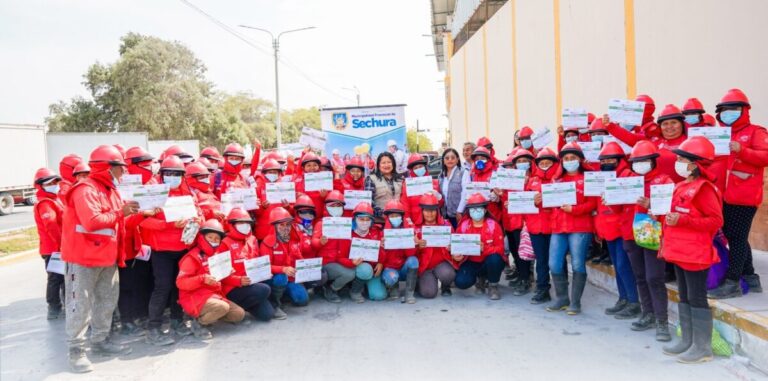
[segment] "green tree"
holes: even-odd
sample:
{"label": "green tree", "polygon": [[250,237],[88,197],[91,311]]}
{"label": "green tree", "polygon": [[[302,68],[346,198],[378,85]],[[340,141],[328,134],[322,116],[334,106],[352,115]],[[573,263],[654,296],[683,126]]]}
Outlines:
{"label": "green tree", "polygon": [[312,107],[310,108],[302,108],[289,111],[283,111],[281,114],[281,122],[283,142],[298,142],[303,128],[306,127],[317,129],[321,129],[320,117],[320,113],[317,107]]}
{"label": "green tree", "polygon": [[[425,134],[421,132],[418,132],[414,129],[408,129],[406,139],[407,137],[407,146],[409,152],[419,152],[432,151],[433,149],[432,143],[429,137]],[[417,145],[417,135],[418,137],[418,148]]]}

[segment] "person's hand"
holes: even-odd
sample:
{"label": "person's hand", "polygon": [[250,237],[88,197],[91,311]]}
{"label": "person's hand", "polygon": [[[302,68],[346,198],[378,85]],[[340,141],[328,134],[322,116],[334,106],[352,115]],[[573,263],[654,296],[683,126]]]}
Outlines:
{"label": "person's hand", "polygon": [[666,215],[666,224],[670,226],[676,226],[679,221],[680,214],[676,212],[671,212]]}
{"label": "person's hand", "polygon": [[571,213],[573,209],[571,205],[563,205],[560,209],[567,213]]}
{"label": "person's hand", "polygon": [[359,264],[363,263],[363,258],[356,258],[352,260],[352,263],[356,266],[361,265]]}
{"label": "person's hand", "polygon": [[134,201],[126,201],[122,208],[123,215],[127,217],[128,216],[132,215],[138,212],[139,205],[138,202]]}
{"label": "person's hand", "polygon": [[482,240],[480,243],[480,251],[482,252],[484,247],[484,243]]}
{"label": "person's hand", "polygon": [[151,217],[156,215],[163,211],[162,210],[161,208],[155,208],[151,209],[142,211],[143,216],[146,217]]}
{"label": "person's hand", "polygon": [[270,203],[265,198],[261,203],[261,207],[266,209],[267,208],[269,207]]}
{"label": "person's hand", "polygon": [[507,201],[505,201],[503,205],[504,207],[504,209],[508,209],[509,202]]}
{"label": "person's hand", "polygon": [[735,141],[731,141],[729,144],[730,150],[733,152],[737,152],[737,153],[741,151],[741,145],[739,142]]}
{"label": "person's hand", "polygon": [[323,198],[327,197],[326,196],[329,192],[328,190],[322,189],[319,192],[320,196]]}
{"label": "person's hand", "polygon": [[650,207],[650,199],[645,197],[639,197],[637,201],[637,204],[642,207],[646,209],[649,209]]}
{"label": "person's hand", "polygon": [[283,267],[283,273],[290,277],[294,277],[296,272],[295,268],[287,266],[285,267]]}
{"label": "person's hand", "polygon": [[174,223],[174,226],[177,228],[184,228],[187,224],[190,221],[188,220],[179,220]]}
{"label": "person's hand", "polygon": [[417,247],[422,248],[426,247],[427,243],[427,241],[426,240],[422,240],[416,239],[416,243]]}
{"label": "person's hand", "polygon": [[499,188],[493,188],[492,191],[495,194],[499,197],[501,197],[503,195],[503,191]]}
{"label": "person's hand", "polygon": [[223,212],[219,210],[215,210],[213,214],[214,214],[214,217],[218,219],[222,219],[226,218],[226,216]]}
{"label": "person's hand", "polygon": [[374,271],[374,277],[379,277],[384,268],[383,264],[379,263],[375,266]]}
{"label": "person's hand", "polygon": [[534,204],[537,206],[541,205],[542,201],[542,196],[541,192],[537,192],[534,196]]}
{"label": "person's hand", "polygon": [[320,243],[323,245],[324,245],[328,242],[328,238],[326,236],[322,236],[320,239]]}
{"label": "person's hand", "polygon": [[261,148],[261,144],[260,140],[256,137],[255,136],[252,142],[254,149],[259,149]]}
{"label": "person's hand", "polygon": [[245,276],[241,277],[241,286],[247,286],[251,285],[251,281],[249,277]]}
{"label": "person's hand", "polygon": [[457,262],[460,262],[464,260],[464,255],[452,255],[453,260]]}
{"label": "person's hand", "polygon": [[311,152],[311,147],[309,146],[307,146],[301,151],[305,154]]}
{"label": "person's hand", "polygon": [[218,282],[212,275],[208,274],[206,274],[203,281],[204,281],[204,284],[211,286],[216,285]]}
{"label": "person's hand", "polygon": [[557,134],[560,136],[564,136],[564,127],[561,125],[560,124],[557,128]]}
{"label": "person's hand", "polygon": [[603,114],[602,119],[602,123],[604,127],[609,126],[607,125],[611,123],[610,118],[608,114]]}
{"label": "person's hand", "polygon": [[282,200],[282,205],[284,208],[288,208],[290,207],[290,203],[285,199]]}

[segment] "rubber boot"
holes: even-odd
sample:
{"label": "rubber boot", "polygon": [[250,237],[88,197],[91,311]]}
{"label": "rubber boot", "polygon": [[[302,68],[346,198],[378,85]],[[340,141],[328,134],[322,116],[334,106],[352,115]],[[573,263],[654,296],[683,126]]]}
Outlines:
{"label": "rubber boot", "polygon": [[86,356],[85,348],[81,347],[70,347],[68,357],[70,369],[75,373],[84,373],[93,371],[93,367],[91,362]]}
{"label": "rubber boot", "polygon": [[570,301],[568,295],[568,281],[567,274],[558,275],[553,273],[551,274],[552,278],[552,282],[554,286],[555,292],[555,301],[550,305],[546,307],[546,310],[551,312],[560,311],[566,310],[570,305]]}
{"label": "rubber boot", "polygon": [[365,299],[362,294],[365,284],[363,280],[356,278],[351,282],[350,293],[350,299],[357,303],[364,303]]}
{"label": "rubber boot", "polygon": [[492,300],[499,300],[500,298],[500,294],[499,287],[498,283],[491,283],[489,286],[489,299]]}
{"label": "rubber boot", "polygon": [[615,314],[614,318],[621,320],[625,320],[637,318],[641,313],[641,307],[639,303],[628,303],[625,308]]}
{"label": "rubber boot", "polygon": [[759,275],[757,274],[752,274],[750,275],[743,275],[743,278],[747,284],[749,289],[749,292],[758,293],[762,293],[762,288]]}
{"label": "rubber boot", "polygon": [[388,300],[394,300],[398,299],[399,295],[399,282],[392,286],[387,289],[388,291]]}
{"label": "rubber boot", "polygon": [[195,337],[201,340],[208,340],[213,338],[213,336],[209,329],[204,326],[195,318],[191,323],[191,329]]}
{"label": "rubber boot", "polygon": [[412,269],[408,269],[406,279],[406,286],[404,295],[401,302],[405,303],[412,304],[416,303],[415,293],[415,289],[417,284],[417,269],[413,268]]}
{"label": "rubber boot", "polygon": [[328,302],[333,303],[341,303],[341,300],[337,293],[330,285],[327,285],[323,287],[323,293],[324,297]]}
{"label": "rubber boot", "polygon": [[287,314],[281,309],[282,303],[282,298],[285,291],[285,287],[273,287],[270,297],[272,299],[271,301],[274,308],[274,312],[273,319],[278,320],[284,320],[287,318]]}
{"label": "rubber boot", "polygon": [[486,282],[487,284],[486,278],[478,276],[477,279],[475,286],[475,293],[478,294],[485,294],[486,290]]}
{"label": "rubber boot", "polygon": [[654,328],[656,325],[656,320],[654,314],[649,312],[644,312],[637,321],[631,323],[631,330],[636,331],[643,331]]}
{"label": "rubber boot", "polygon": [[576,315],[581,313],[581,299],[586,283],[587,277],[587,273],[573,272],[573,283],[571,287],[571,292],[572,292],[570,304],[567,310],[567,315]]}
{"label": "rubber boot", "polygon": [[692,344],[692,323],[691,308],[689,304],[679,303],[678,306],[678,311],[680,322],[681,336],[681,340],[677,343],[675,345],[663,347],[663,353],[670,355],[678,355],[688,350]]}
{"label": "rubber boot", "polygon": [[712,313],[709,308],[691,308],[692,322],[692,346],[686,351],[678,356],[678,362],[688,364],[701,363],[713,360],[713,355],[711,343],[713,326]]}
{"label": "rubber boot", "polygon": [[629,302],[625,299],[619,299],[615,304],[613,307],[606,308],[603,312],[607,315],[614,315],[625,308],[628,303]]}
{"label": "rubber boot", "polygon": [[713,299],[724,299],[738,297],[742,297],[742,291],[739,281],[729,280],[731,279],[726,279],[720,286],[712,290],[708,291],[707,296]]}
{"label": "rubber boot", "polygon": [[54,320],[58,319],[62,312],[62,308],[61,305],[56,305],[50,304],[48,305],[47,316],[47,320]]}

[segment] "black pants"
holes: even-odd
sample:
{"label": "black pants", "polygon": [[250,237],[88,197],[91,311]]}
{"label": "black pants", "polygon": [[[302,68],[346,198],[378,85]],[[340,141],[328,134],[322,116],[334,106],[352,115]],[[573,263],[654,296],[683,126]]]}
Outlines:
{"label": "black pants", "polygon": [[658,321],[668,321],[668,297],[665,282],[665,269],[666,263],[664,260],[657,257],[658,252],[638,246],[634,240],[624,240],[623,246],[628,255],[629,260],[633,271],[638,289],[639,299],[641,303],[643,312],[649,313],[653,312]]}
{"label": "black pants", "polygon": [[126,261],[126,268],[119,268],[120,288],[120,292],[118,302],[118,308],[122,322],[132,322],[140,318],[148,318],[149,302],[153,287],[154,282],[151,262],[134,259]]}
{"label": "black pants", "polygon": [[748,239],[753,219],[758,207],[734,205],[725,203],[723,205],[723,212],[724,224],[722,230],[728,241],[729,249],[729,260],[728,269],[726,275],[728,279],[738,281],[742,275],[750,275],[754,274],[752,251]]}
{"label": "black pants", "polygon": [[[49,306],[61,308],[62,304],[61,296],[64,295],[65,279],[63,275],[57,273],[47,272],[46,299]],[[50,258],[50,255],[42,256],[44,260],[46,272]]]}
{"label": "black pants", "polygon": [[709,308],[707,298],[707,278],[709,269],[697,271],[686,271],[675,264],[675,269],[679,294],[680,303],[687,303],[693,308]]}
{"label": "black pants", "polygon": [[183,312],[178,302],[178,289],[176,286],[176,280],[179,270],[179,261],[187,251],[153,251],[151,257],[151,263],[154,282],[154,287],[149,302],[149,328],[160,328],[163,322],[163,314],[166,307],[170,307],[170,319],[179,320],[183,318]]}
{"label": "black pants", "polygon": [[509,249],[513,257],[516,268],[520,279],[526,282],[530,281],[531,273],[531,262],[521,259],[519,255],[519,250],[521,229],[510,231],[506,231],[506,236],[508,241]]}
{"label": "black pants", "polygon": [[253,315],[257,319],[263,321],[268,321],[274,316],[274,309],[272,305],[268,300],[271,290],[267,284],[260,283],[256,283],[248,286],[234,288],[225,296],[230,300],[238,305]]}

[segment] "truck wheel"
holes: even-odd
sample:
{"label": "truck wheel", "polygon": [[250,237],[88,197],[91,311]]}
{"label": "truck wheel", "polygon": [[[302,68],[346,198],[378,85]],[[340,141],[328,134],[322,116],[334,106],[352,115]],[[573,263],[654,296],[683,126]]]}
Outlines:
{"label": "truck wheel", "polygon": [[14,204],[14,200],[11,194],[0,194],[0,215],[7,215],[12,213],[13,211]]}

